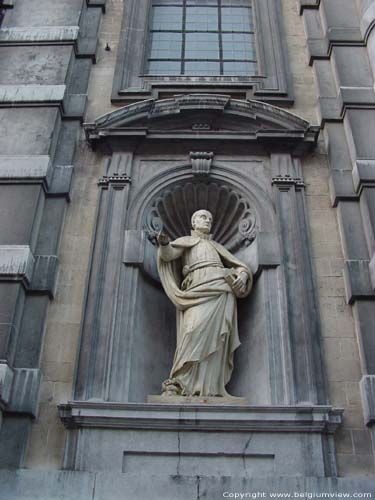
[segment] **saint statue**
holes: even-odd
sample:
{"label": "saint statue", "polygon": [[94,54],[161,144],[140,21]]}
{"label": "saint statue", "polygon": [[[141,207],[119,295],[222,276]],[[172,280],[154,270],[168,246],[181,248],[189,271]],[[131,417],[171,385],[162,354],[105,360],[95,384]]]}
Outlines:
{"label": "saint statue", "polygon": [[158,251],[158,270],[164,290],[177,309],[177,346],[169,379],[163,383],[163,396],[229,396],[225,388],[232,374],[234,350],[240,345],[238,332],[236,298],[247,297],[252,287],[252,274],[248,266],[236,258],[221,245],[213,240],[211,235],[212,215],[206,210],[199,210],[193,214],[191,221],[192,227],[191,236],[180,237],[171,243],[165,234],[157,235]]}

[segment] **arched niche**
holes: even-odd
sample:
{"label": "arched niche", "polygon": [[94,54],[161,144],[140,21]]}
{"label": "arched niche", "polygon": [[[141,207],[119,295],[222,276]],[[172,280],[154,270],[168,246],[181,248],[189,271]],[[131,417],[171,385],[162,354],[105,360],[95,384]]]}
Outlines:
{"label": "arched niche", "polygon": [[[243,345],[238,351],[235,371],[229,390],[235,395],[246,397],[251,404],[324,403],[319,345],[319,328],[316,315],[301,171],[298,157],[307,152],[316,142],[318,129],[286,111],[255,101],[237,101],[224,96],[194,95],[159,101],[146,101],[117,110],[86,126],[87,137],[93,147],[109,156],[107,174],[99,181],[100,197],[83,325],[75,395],[75,399],[143,403],[148,394],[159,393],[162,380],[167,378],[172,362],[175,343],[175,312],[157,281],[155,270],[155,249],[148,235],[152,213],[161,219],[173,238],[187,231],[191,209],[212,207],[219,219],[216,237],[232,248],[238,257],[248,262],[257,277],[252,295],[239,304],[240,334]],[[223,218],[216,197],[222,195],[230,208]],[[188,194],[194,202],[183,200]]]}

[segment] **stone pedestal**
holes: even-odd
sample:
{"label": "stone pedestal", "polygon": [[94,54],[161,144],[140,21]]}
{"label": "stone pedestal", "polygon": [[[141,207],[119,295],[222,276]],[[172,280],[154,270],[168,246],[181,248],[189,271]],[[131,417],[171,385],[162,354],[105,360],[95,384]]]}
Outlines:
{"label": "stone pedestal", "polygon": [[225,397],[192,396],[176,396],[154,395],[148,395],[147,398],[147,403],[151,404],[172,405],[184,405],[188,404],[197,405],[211,405],[220,406],[243,405],[248,405],[248,401],[244,398],[231,396]]}
{"label": "stone pedestal", "polygon": [[332,436],[341,421],[341,410],[335,410],[328,406],[264,406],[201,404],[125,404],[102,402],[74,402],[60,405],[60,415],[65,425],[69,429],[64,468],[71,470],[101,472],[139,473],[144,476],[155,475],[271,477],[276,476],[296,477],[309,476],[323,477],[336,474]]}

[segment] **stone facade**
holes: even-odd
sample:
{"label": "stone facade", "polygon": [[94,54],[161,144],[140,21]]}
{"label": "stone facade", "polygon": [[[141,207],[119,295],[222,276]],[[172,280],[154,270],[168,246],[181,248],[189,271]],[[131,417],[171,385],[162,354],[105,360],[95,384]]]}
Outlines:
{"label": "stone facade", "polygon": [[[0,424],[0,464],[0,498],[108,499],[117,498],[221,498],[225,491],[373,492],[375,488],[375,407],[374,326],[375,307],[373,167],[374,157],[375,2],[371,0],[264,0],[258,16],[263,24],[268,11],[274,28],[272,44],[263,29],[262,38],[269,58],[275,57],[281,66],[268,64],[268,79],[277,78],[278,88],[253,82],[243,84],[195,79],[169,83],[142,81],[134,66],[142,55],[139,38],[149,2],[141,0],[17,0],[1,3],[4,15],[0,31]],[[152,246],[141,240],[141,216],[165,187],[193,176],[189,151],[213,151],[210,180],[238,190],[242,181],[262,223],[248,260],[259,274],[250,317],[243,309],[239,332],[253,331],[250,343],[245,334],[233,384],[239,396],[246,396],[253,408],[243,417],[243,410],[216,414],[198,407],[194,419],[145,405],[144,396],[156,391],[170,358],[162,360],[148,379],[145,371],[166,348],[169,358],[173,352],[173,309],[167,306],[153,277]],[[189,137],[184,128],[192,112],[202,122],[214,108],[222,121],[216,136],[204,139],[204,130]],[[223,137],[232,126],[228,112],[237,117],[237,135],[260,128],[273,136],[266,139],[254,135],[241,142]],[[162,311],[156,326],[167,334],[165,340],[150,336],[156,325],[136,309],[152,303]],[[134,134],[132,128],[160,131],[156,139]],[[120,356],[107,357],[107,330]],[[249,435],[256,437],[252,448],[244,451],[243,445]],[[193,98],[195,93],[206,93],[204,105]],[[143,185],[150,186],[150,193],[141,201]],[[112,360],[107,368],[100,364],[103,355]],[[170,130],[185,131],[177,140]],[[266,431],[259,426],[264,419],[270,422]],[[201,466],[192,467],[189,452]],[[169,126],[157,116],[169,115]],[[217,423],[229,420],[230,430]],[[144,467],[144,478],[134,474]],[[223,463],[220,455],[230,449]],[[237,473],[239,461],[245,472]],[[165,108],[166,96],[173,102]],[[129,283],[137,287],[134,295]]]}

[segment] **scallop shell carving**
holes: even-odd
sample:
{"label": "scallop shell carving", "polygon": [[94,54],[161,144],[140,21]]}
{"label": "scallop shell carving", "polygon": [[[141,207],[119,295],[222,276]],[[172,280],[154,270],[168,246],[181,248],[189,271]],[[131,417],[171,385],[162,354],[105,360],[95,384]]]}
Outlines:
{"label": "scallop shell carving", "polygon": [[197,209],[208,209],[213,215],[213,223],[212,232],[214,240],[222,244],[230,251],[235,251],[242,246],[248,246],[255,238],[258,227],[256,213],[244,197],[232,189],[214,182],[207,183],[201,182],[190,182],[183,185],[177,185],[163,192],[159,197],[155,199],[146,217],[145,226],[152,242],[155,233],[164,232],[173,240],[179,237],[191,234],[191,216]]}

